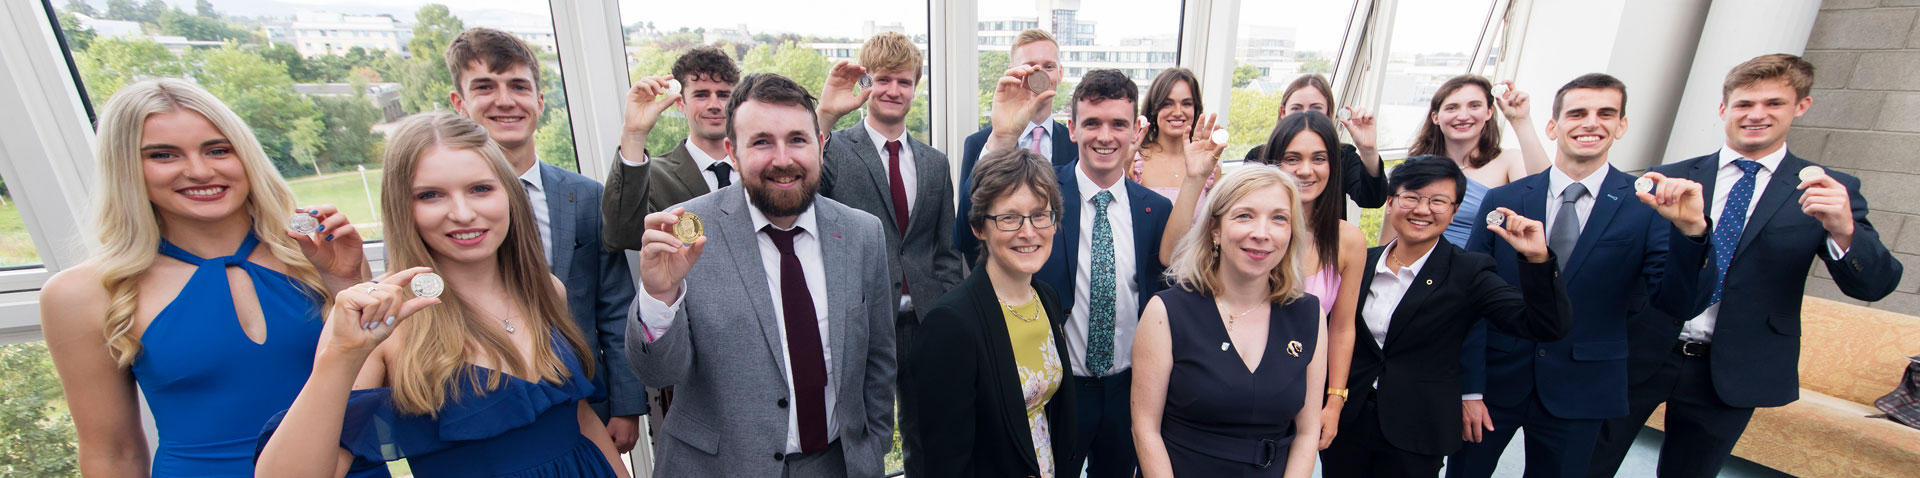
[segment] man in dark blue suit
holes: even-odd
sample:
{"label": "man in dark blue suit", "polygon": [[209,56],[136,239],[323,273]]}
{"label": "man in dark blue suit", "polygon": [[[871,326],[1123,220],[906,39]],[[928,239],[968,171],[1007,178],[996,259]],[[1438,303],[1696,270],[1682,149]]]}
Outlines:
{"label": "man in dark blue suit", "polygon": [[[1071,311],[1066,328],[1071,381],[1075,389],[1078,443],[1053,445],[1075,447],[1071,462],[1057,464],[1060,470],[1079,470],[1085,462],[1089,478],[1131,477],[1138,465],[1131,437],[1130,403],[1131,347],[1139,315],[1152,295],[1166,288],[1158,255],[1162,233],[1172,205],[1167,199],[1125,178],[1124,167],[1133,157],[1133,147],[1143,126],[1136,121],[1139,90],[1123,73],[1111,69],[1089,71],[1073,93],[1071,133],[1080,159],[1055,168],[1063,202],[1050,257],[1035,277],[1061,293],[1060,310]],[[1018,66],[999,79],[994,98],[993,129],[985,150],[1000,151],[1017,147],[1017,136],[1034,112],[1050,104],[1054,91],[1033,94],[1022,85],[1025,75],[1044,74],[1044,69]],[[956,246],[969,252],[977,248],[980,241],[968,233]],[[956,217],[969,213],[963,203]]]}
{"label": "man in dark blue suit", "polygon": [[1807,273],[1815,258],[1824,263],[1838,288],[1849,297],[1869,301],[1879,300],[1895,289],[1903,271],[1866,218],[1869,210],[1856,177],[1823,169],[1789,152],[1785,142],[1791,122],[1809,109],[1814,66],[1794,55],[1774,54],[1757,57],[1733,68],[1724,84],[1720,114],[1725,123],[1726,145],[1716,153],[1654,168],[1647,177],[1690,179],[1711,193],[1707,218],[1712,218],[1712,253],[1700,272],[1700,290],[1695,300],[1704,310],[1686,315],[1646,314],[1629,323],[1630,361],[1629,415],[1605,422],[1588,476],[1613,476],[1633,439],[1657,405],[1665,403],[1666,432],[1658,468],[1661,477],[1709,477],[1717,474],[1757,407],[1779,407],[1798,399],[1797,361],[1800,354],[1801,304]]}
{"label": "man in dark blue suit", "polygon": [[[1558,150],[1552,169],[1488,191],[1481,210],[1505,207],[1527,217],[1545,218],[1550,249],[1566,260],[1562,273],[1574,311],[1569,335],[1556,342],[1534,342],[1477,324],[1461,353],[1464,447],[1449,457],[1447,477],[1491,477],[1501,454],[1518,429],[1526,428],[1526,476],[1579,476],[1585,473],[1603,419],[1627,415],[1627,318],[1650,306],[1678,316],[1693,314],[1697,275],[1709,246],[1700,185],[1681,179],[1668,179],[1658,190],[1636,197],[1634,177],[1609,166],[1609,148],[1627,132],[1625,84],[1610,75],[1595,73],[1578,77],[1559,89],[1553,103],[1554,116],[1546,125],[1548,139],[1557,140]],[[1515,249],[1483,228],[1475,228],[1466,249],[1494,256],[1504,279],[1521,286]]]}
{"label": "man in dark blue suit", "polygon": [[[1074,162],[1079,156],[1077,146],[1068,127],[1050,119],[1054,107],[1050,95],[1047,101],[1029,115],[1025,126],[1012,126],[1017,148],[1030,150],[1049,158],[1054,166],[1064,166]],[[1010,53],[1011,63],[1015,66],[1027,66],[1047,76],[1051,84],[1058,85],[1064,76],[1064,69],[1058,64],[1059,50],[1057,42],[1046,30],[1030,29],[1018,34]],[[958,211],[968,211],[971,205],[970,192],[973,167],[994,134],[994,127],[991,125],[965,138],[961,167],[959,171]],[[953,232],[956,244],[973,238],[963,214],[955,216]],[[979,251],[970,246],[959,248],[967,265],[977,263]],[[983,76],[998,73],[982,71]]]}

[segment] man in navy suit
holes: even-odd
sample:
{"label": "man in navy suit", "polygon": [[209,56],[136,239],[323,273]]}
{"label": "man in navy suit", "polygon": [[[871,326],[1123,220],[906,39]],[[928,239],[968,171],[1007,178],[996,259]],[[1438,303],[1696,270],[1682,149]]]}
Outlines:
{"label": "man in navy suit", "polygon": [[[1024,126],[1016,125],[1012,127],[1018,148],[1030,150],[1049,158],[1054,166],[1063,166],[1074,162],[1079,156],[1069,128],[1048,118],[1055,112],[1050,95],[1047,102],[1027,116],[1028,120]],[[1058,44],[1048,32],[1038,29],[1029,29],[1018,34],[1010,53],[1011,63],[1015,66],[1028,66],[1047,76],[1052,84],[1057,85],[1063,80],[1064,70],[1058,63],[1059,51]],[[991,125],[965,138],[958,193],[958,211],[970,210],[971,177],[974,165],[985,149],[1006,149],[986,147],[992,134],[996,133]],[[953,231],[955,244],[973,239],[963,213],[955,217]],[[972,247],[964,247],[960,251],[968,265],[977,263],[979,252]],[[986,75],[1001,72],[979,72]]]}
{"label": "man in navy suit", "polygon": [[529,47],[509,33],[484,27],[465,30],[450,43],[445,54],[456,88],[449,96],[453,109],[486,128],[494,141],[499,143],[528,193],[551,272],[565,284],[567,304],[589,347],[589,355],[595,358],[593,382],[597,388],[606,392],[606,400],[588,403],[605,423],[618,452],[625,453],[638,441],[638,416],[648,412],[644,387],[628,365],[625,342],[627,310],[636,290],[624,255],[601,247],[601,184],[584,176],[538,160],[534,136],[545,100],[540,92],[537,60]]}
{"label": "man in navy suit", "polygon": [[[1680,178],[1667,179],[1657,190],[1635,197],[1634,177],[1609,166],[1609,148],[1627,132],[1625,84],[1610,75],[1595,73],[1578,77],[1559,89],[1553,103],[1554,117],[1546,123],[1547,137],[1558,142],[1553,168],[1488,192],[1481,210],[1505,207],[1527,217],[1545,218],[1550,249],[1566,260],[1562,272],[1574,313],[1569,334],[1557,342],[1535,342],[1477,324],[1462,350],[1463,438],[1469,443],[1449,457],[1447,477],[1491,477],[1501,454],[1518,429],[1526,428],[1526,475],[1570,477],[1584,475],[1603,419],[1627,415],[1627,318],[1650,306],[1678,316],[1691,315],[1700,266],[1709,247],[1700,185]],[[1475,228],[1466,249],[1492,255],[1506,281],[1520,285],[1516,250],[1483,228]]]}
{"label": "man in navy suit", "polygon": [[1794,55],[1776,54],[1757,57],[1733,68],[1724,82],[1720,114],[1725,123],[1726,145],[1716,153],[1654,168],[1647,177],[1684,178],[1701,183],[1709,195],[1712,252],[1700,274],[1700,290],[1695,299],[1704,311],[1687,315],[1645,314],[1630,323],[1629,415],[1604,422],[1588,476],[1613,476],[1633,439],[1657,405],[1666,403],[1666,430],[1658,470],[1662,477],[1709,477],[1717,474],[1757,407],[1780,407],[1797,399],[1801,301],[1809,268],[1816,258],[1825,264],[1839,290],[1850,297],[1871,302],[1883,298],[1898,285],[1902,271],[1867,218],[1869,209],[1856,177],[1823,169],[1789,152],[1785,142],[1791,122],[1809,109],[1814,66]]}
{"label": "man in navy suit", "polygon": [[[1074,446],[1073,461],[1059,464],[1059,470],[1079,470],[1085,462],[1089,478],[1132,477],[1137,466],[1129,413],[1131,349],[1139,315],[1152,295],[1166,288],[1158,255],[1162,232],[1172,206],[1167,199],[1124,177],[1124,167],[1133,157],[1134,145],[1144,126],[1136,121],[1139,91],[1130,79],[1116,69],[1090,70],[1073,93],[1071,133],[1080,159],[1056,168],[1063,203],[1050,257],[1035,277],[1061,293],[1060,309],[1071,311],[1066,328],[1070,371],[1075,389],[1078,443],[1053,446]],[[1000,78],[995,93],[991,135],[984,149],[991,152],[1018,147],[1017,139],[1033,112],[1050,105],[1054,91],[1033,94],[1022,85],[1025,75],[1046,73],[1043,69],[1019,65]],[[969,234],[955,244],[964,251],[974,250],[981,241]],[[963,203],[955,217],[964,217],[969,211]]]}

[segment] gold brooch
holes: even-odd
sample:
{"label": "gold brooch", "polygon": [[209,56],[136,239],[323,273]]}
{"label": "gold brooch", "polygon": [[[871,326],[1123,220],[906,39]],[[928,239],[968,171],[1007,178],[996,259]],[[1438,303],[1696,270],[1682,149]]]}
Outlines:
{"label": "gold brooch", "polygon": [[1303,349],[1302,343],[1296,341],[1289,341],[1287,348],[1287,352],[1294,357],[1299,357],[1300,353]]}

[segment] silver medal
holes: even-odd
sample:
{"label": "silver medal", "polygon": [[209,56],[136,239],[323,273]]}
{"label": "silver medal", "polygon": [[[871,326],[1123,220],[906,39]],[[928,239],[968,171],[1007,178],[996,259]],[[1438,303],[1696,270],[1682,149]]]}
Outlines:
{"label": "silver medal", "polygon": [[858,85],[863,89],[867,89],[872,87],[873,83],[873,79],[871,75],[862,75],[858,80]]}
{"label": "silver medal", "polygon": [[1348,121],[1351,117],[1351,112],[1345,108],[1341,108],[1336,110],[1334,118],[1339,121]]}
{"label": "silver medal", "polygon": [[1222,128],[1214,131],[1211,135],[1211,141],[1217,145],[1226,145],[1230,137],[1228,130]]}
{"label": "silver medal", "polygon": [[445,284],[442,277],[434,273],[428,272],[417,274],[411,281],[411,289],[415,296],[423,298],[438,298],[444,291]]}
{"label": "silver medal", "polygon": [[293,232],[304,235],[312,234],[318,230],[319,224],[318,220],[314,217],[305,213],[295,213],[291,218],[289,224],[289,229]]}
{"label": "silver medal", "polygon": [[667,81],[667,86],[665,94],[672,95],[679,95],[682,87],[679,81],[676,79]]}
{"label": "silver medal", "polygon": [[1512,89],[1509,82],[1501,82],[1495,84],[1492,93],[1496,99],[1502,98]]}
{"label": "silver medal", "polygon": [[1634,181],[1633,185],[1634,189],[1637,193],[1651,193],[1655,186],[1655,182],[1653,179],[1646,177],[1640,177]]}
{"label": "silver medal", "polygon": [[1807,166],[1800,170],[1798,174],[1798,177],[1802,182],[1814,180],[1825,175],[1823,168],[1816,166]]}
{"label": "silver medal", "polygon": [[1487,213],[1486,218],[1488,225],[1497,227],[1502,226],[1507,218],[1506,214],[1503,213],[1498,210],[1494,210]]}

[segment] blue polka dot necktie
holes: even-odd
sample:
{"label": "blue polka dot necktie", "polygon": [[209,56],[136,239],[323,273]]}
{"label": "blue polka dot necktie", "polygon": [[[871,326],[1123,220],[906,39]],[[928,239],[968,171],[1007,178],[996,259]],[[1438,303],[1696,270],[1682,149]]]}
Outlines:
{"label": "blue polka dot necktie", "polygon": [[1086,365],[1092,377],[1104,377],[1113,364],[1114,351],[1116,273],[1112,232],[1108,218],[1107,207],[1114,199],[1110,191],[1101,191],[1092,198],[1095,211],[1090,254],[1091,269],[1089,293],[1089,327]]}
{"label": "blue polka dot necktie", "polygon": [[1718,274],[1710,300],[1709,306],[1717,304],[1721,301],[1726,277],[1731,261],[1743,232],[1748,210],[1755,191],[1757,173],[1763,166],[1755,160],[1739,159],[1732,163],[1743,172],[1742,176],[1732,187],[1716,224],[1712,240],[1712,252]]}

